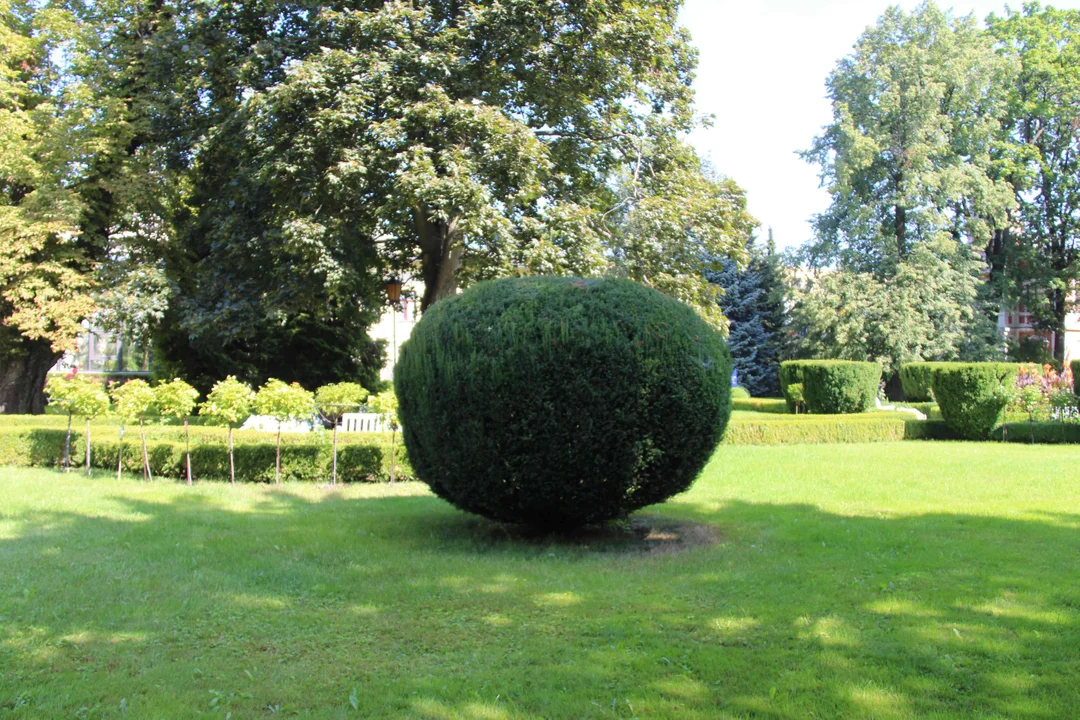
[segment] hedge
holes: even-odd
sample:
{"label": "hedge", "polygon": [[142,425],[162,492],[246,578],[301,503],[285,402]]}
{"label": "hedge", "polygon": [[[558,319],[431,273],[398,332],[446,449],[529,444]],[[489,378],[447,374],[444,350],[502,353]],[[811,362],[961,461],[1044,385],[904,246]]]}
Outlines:
{"label": "hedge", "polygon": [[781,362],[779,375],[781,390],[787,404],[787,410],[790,414],[796,412],[798,402],[800,402],[799,398],[793,397],[789,392],[788,388],[792,385],[803,385],[803,367],[807,364],[815,361],[797,360]]}
{"label": "hedge", "polygon": [[[12,465],[59,468],[62,464],[65,430],[51,428],[7,426],[0,430],[0,465]],[[339,435],[338,461],[339,477],[346,481],[382,481],[390,478],[390,442],[377,440],[352,440],[346,435]],[[329,478],[333,451],[329,444],[310,441],[306,444],[292,442],[282,445],[282,478],[293,481],[319,481]],[[237,480],[249,482],[273,481],[277,446],[272,442],[249,442],[235,444],[234,453]],[[195,478],[228,480],[229,475],[228,449],[226,444],[193,442],[191,446],[192,471]],[[147,447],[152,473],[156,476],[180,479],[185,477],[185,446],[183,442],[148,440]],[[98,428],[92,428],[93,436],[91,464],[93,468],[116,472],[120,442],[115,438],[104,438]],[[136,433],[127,435],[123,444],[123,467],[126,472],[142,474],[141,441]],[[397,477],[403,480],[414,479],[402,443],[395,447]],[[71,464],[77,468],[86,456],[83,433],[72,431]]]}
{"label": "hedge", "polygon": [[713,455],[730,415],[732,361],[723,337],[683,303],[628,279],[529,277],[484,281],[426,311],[401,350],[393,375],[405,443],[418,477],[438,495],[460,509],[499,521],[519,523],[547,530],[572,528],[619,518],[688,489]]}
{"label": "hedge", "polygon": [[943,418],[950,428],[963,437],[974,440],[989,439],[995,427],[1001,424],[1008,401],[1009,392],[1015,383],[1020,365],[1011,363],[941,363],[932,369],[932,388]]}
{"label": "hedge", "polygon": [[1070,361],[1070,367],[1073,378],[1074,393],[1080,396],[1080,359]]}
{"label": "hedge", "polygon": [[900,379],[905,397],[908,402],[926,402],[932,400],[932,374],[935,367],[952,364],[941,362],[913,362],[902,365],[899,371]]}
{"label": "hedge", "polygon": [[816,414],[840,414],[861,413],[873,407],[881,377],[882,369],[878,363],[837,360],[807,361],[802,367],[804,397],[808,412]]}
{"label": "hedge", "polygon": [[1013,443],[1056,444],[1075,444],[1080,443],[1080,423],[1042,422],[1010,422],[1001,425],[994,429],[991,435],[992,439]]}
{"label": "hedge", "polygon": [[743,398],[745,399],[734,398],[732,401],[732,411],[739,411],[778,414],[788,414],[788,409],[786,399],[770,398]]}
{"label": "hedge", "polygon": [[818,415],[788,416],[764,419],[746,419],[734,418],[728,425],[723,441],[724,445],[771,445],[794,444],[883,442],[909,440],[954,439],[955,435],[940,421],[923,421],[891,415],[873,413],[862,415]]}

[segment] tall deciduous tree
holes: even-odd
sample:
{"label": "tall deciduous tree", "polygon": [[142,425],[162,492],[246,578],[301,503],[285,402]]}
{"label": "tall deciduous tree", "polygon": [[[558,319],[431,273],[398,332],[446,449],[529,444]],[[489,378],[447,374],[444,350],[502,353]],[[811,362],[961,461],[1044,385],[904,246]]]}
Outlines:
{"label": "tall deciduous tree", "polygon": [[281,304],[281,319],[300,312],[286,303],[312,295],[297,276],[309,277],[335,314],[345,313],[339,297],[371,309],[381,285],[379,271],[417,272],[424,285],[422,308],[476,279],[519,273],[626,274],[714,311],[717,307],[701,274],[705,257],[740,253],[752,223],[737,185],[704,177],[697,158],[678,136],[695,125],[690,84],[696,57],[677,24],[678,0],[547,2],[490,3],[476,1],[355,3],[309,15],[304,31],[311,40],[282,57],[272,83],[256,77],[210,131],[202,148],[187,257],[173,264],[181,291],[173,309],[187,338],[214,337],[222,319]]}
{"label": "tall deciduous tree", "polygon": [[[41,412],[44,375],[64,350],[72,349],[83,321],[100,309],[103,274],[118,259],[132,258],[145,227],[154,225],[170,195],[162,190],[154,159],[146,149],[149,129],[142,107],[146,83],[141,51],[143,34],[149,33],[159,15],[168,15],[161,1],[105,0],[101,2],[3,0],[0,4],[0,136],[4,151],[0,164],[0,363],[0,403],[6,412]],[[123,287],[123,275],[113,273],[112,290]],[[119,308],[126,293],[114,293],[111,305]]]}
{"label": "tall deciduous tree", "polygon": [[[1015,72],[1015,62],[994,52],[993,41],[982,32],[972,17],[955,18],[927,2],[909,14],[894,6],[858,40],[853,53],[839,62],[827,83],[835,117],[803,157],[821,166],[821,179],[833,198],[829,209],[815,219],[815,240],[806,247],[806,256],[816,265],[834,264],[888,278],[920,243],[946,239],[984,249],[997,229],[1007,226],[1015,198],[1011,187],[995,164],[995,151],[1005,99],[1004,89]],[[951,261],[969,254],[950,253]]]}
{"label": "tall deciduous tree", "polygon": [[1022,9],[990,20],[990,32],[1000,42],[1002,54],[1020,63],[1020,71],[1012,78],[1002,140],[1014,149],[1007,156],[1006,175],[1015,186],[1018,205],[1013,232],[999,236],[989,249],[990,264],[998,271],[992,276],[1005,303],[1022,303],[1034,314],[1036,327],[1054,332],[1056,360],[1064,361],[1066,315],[1076,308],[1075,286],[1080,278],[1080,11],[1044,8],[1038,3],[1026,3]]}
{"label": "tall deciduous tree", "polygon": [[879,361],[889,375],[906,362],[928,360],[991,360],[994,350],[994,330],[976,310],[977,288],[970,275],[956,266],[965,267],[965,262],[947,262],[931,247],[920,243],[887,281],[872,273],[846,269],[826,270],[792,283],[790,297],[792,308],[788,331],[789,352],[796,357]]}

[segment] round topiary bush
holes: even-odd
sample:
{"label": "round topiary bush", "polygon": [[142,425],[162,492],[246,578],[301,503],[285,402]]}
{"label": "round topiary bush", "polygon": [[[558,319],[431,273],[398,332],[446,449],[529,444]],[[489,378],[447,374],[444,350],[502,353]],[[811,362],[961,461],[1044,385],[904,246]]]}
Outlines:
{"label": "round topiary bush", "polygon": [[441,497],[464,510],[493,519],[548,529],[570,528],[617,518],[688,489],[711,456],[728,421],[732,362],[723,338],[684,304],[629,280],[534,277],[485,282],[429,308],[402,348],[394,377],[404,440],[414,472]]}
{"label": "round topiary bush", "polygon": [[751,398],[750,392],[744,387],[740,386],[732,387],[731,393],[732,399],[747,399]]}

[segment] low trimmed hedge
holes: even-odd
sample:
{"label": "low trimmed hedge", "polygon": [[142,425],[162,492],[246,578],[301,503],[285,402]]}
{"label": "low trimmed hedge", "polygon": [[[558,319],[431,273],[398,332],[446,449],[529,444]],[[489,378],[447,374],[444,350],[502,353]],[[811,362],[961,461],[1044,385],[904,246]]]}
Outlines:
{"label": "low trimmed hedge", "polygon": [[932,369],[932,388],[942,416],[951,429],[966,439],[977,440],[989,439],[995,428],[1002,423],[1011,388],[1015,385],[1020,366],[1013,363],[940,363]]}
{"label": "low trimmed hedge", "polygon": [[939,366],[952,364],[941,362],[911,362],[901,366],[899,374],[904,395],[907,401],[912,403],[932,401],[932,381],[933,369]]}
{"label": "low trimmed hedge", "polygon": [[732,400],[732,411],[739,411],[779,414],[787,414],[788,410],[786,400],[779,398],[749,398],[739,399],[737,398]]}
{"label": "low trimmed hedge", "polygon": [[[17,426],[0,428],[0,465],[12,465],[56,468],[62,466],[65,430],[50,428]],[[338,474],[343,481],[381,481],[389,479],[391,471],[390,442],[366,438],[357,440],[341,433],[338,450]],[[310,442],[305,444],[294,441],[282,444],[281,476],[288,481],[321,481],[331,478],[332,446],[326,442]],[[275,474],[276,445],[272,442],[251,442],[250,437],[246,443],[235,442],[234,457],[237,481],[266,482],[273,481]],[[192,472],[196,479],[228,480],[229,476],[228,446],[223,443],[196,443],[193,438],[191,449]],[[152,473],[156,476],[181,479],[186,477],[185,446],[182,441],[147,440],[147,449]],[[102,437],[101,429],[94,426],[91,463],[92,468],[116,472],[121,444],[117,438]],[[140,435],[129,433],[123,443],[123,467],[126,472],[142,474],[142,453]],[[77,468],[84,464],[85,448],[83,432],[72,431],[71,464]],[[395,448],[397,477],[402,480],[414,479],[403,445],[399,441]]]}
{"label": "low trimmed hedge", "polygon": [[992,433],[991,439],[1012,443],[1057,444],[1080,444],[1080,423],[1042,422],[1008,422],[994,429]]}
{"label": "low trimmed hedge", "polygon": [[776,418],[732,419],[725,433],[723,445],[764,445],[884,442],[908,440],[955,439],[955,435],[940,421],[924,421],[882,413],[860,415],[790,415]]}
{"label": "low trimmed hedge", "polygon": [[881,377],[882,369],[878,363],[837,360],[806,361],[802,366],[803,390],[808,412],[815,414],[842,414],[861,413],[873,407]]}

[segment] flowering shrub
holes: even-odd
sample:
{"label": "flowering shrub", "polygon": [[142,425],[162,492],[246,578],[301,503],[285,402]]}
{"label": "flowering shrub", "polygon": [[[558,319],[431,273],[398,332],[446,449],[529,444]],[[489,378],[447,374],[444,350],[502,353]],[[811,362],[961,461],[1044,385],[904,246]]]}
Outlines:
{"label": "flowering shrub", "polygon": [[1041,365],[1027,364],[1021,366],[1017,377],[1008,411],[1012,416],[1021,415],[1029,422],[1046,421],[1074,421],[1080,418],[1078,411],[1078,398],[1074,391],[1074,381],[1071,368],[1067,368],[1059,374],[1050,364]]}

